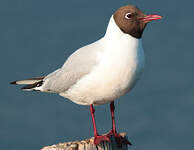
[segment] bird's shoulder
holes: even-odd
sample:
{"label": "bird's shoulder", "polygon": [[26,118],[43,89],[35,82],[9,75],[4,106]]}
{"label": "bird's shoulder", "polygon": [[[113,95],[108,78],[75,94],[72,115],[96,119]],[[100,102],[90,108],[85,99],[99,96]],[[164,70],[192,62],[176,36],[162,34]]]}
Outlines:
{"label": "bird's shoulder", "polygon": [[97,56],[99,52],[103,50],[103,39],[101,39],[88,45],[84,46],[80,48],[70,55],[64,64],[62,68],[66,69],[70,68],[68,67],[73,65],[74,67],[77,66],[77,67],[81,65],[88,65],[86,66],[95,65],[97,62],[98,64],[98,58]]}

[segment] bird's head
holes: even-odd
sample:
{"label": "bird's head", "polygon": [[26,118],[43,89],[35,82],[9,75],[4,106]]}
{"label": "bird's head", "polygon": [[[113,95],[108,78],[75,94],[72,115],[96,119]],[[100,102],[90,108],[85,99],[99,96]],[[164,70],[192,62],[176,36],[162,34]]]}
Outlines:
{"label": "bird's head", "polygon": [[114,13],[113,17],[118,27],[125,33],[129,34],[134,37],[137,38],[141,38],[142,34],[147,23],[151,22],[151,21],[160,19],[163,17],[155,14],[149,15],[144,14],[141,10],[136,7],[132,5],[128,5],[120,8]]}

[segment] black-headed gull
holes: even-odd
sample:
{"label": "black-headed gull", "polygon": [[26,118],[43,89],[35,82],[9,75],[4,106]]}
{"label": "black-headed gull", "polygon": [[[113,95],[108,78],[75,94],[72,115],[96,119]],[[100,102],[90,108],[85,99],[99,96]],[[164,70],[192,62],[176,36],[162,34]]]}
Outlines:
{"label": "black-headed gull", "polygon": [[[81,48],[74,52],[67,60],[62,67],[46,76],[24,80],[15,81],[11,84],[27,84],[21,89],[29,91],[36,91],[57,93],[62,96],[80,105],[90,105],[90,108],[94,130],[94,144],[98,144],[104,141],[110,142],[110,137],[111,135],[115,136],[118,144],[126,143],[130,145],[130,142],[120,136],[116,131],[114,115],[114,100],[130,91],[134,86],[142,74],[144,66],[144,51],[142,47],[142,39],[141,41],[142,34],[147,23],[153,20],[161,19],[162,17],[158,15],[146,15],[136,7],[131,5],[120,7],[111,17],[105,35],[97,41]],[[112,119],[112,130],[106,135],[99,135],[96,128],[94,114],[95,111],[93,105],[107,104],[105,103],[110,103],[110,107]]]}

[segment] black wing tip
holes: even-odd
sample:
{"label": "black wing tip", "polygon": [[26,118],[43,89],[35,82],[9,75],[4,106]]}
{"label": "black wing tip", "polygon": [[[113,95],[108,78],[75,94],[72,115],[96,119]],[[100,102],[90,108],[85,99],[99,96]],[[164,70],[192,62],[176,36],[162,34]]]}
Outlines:
{"label": "black wing tip", "polygon": [[31,88],[29,88],[25,86],[24,86],[20,89],[22,90],[29,89]]}
{"label": "black wing tip", "polygon": [[18,81],[12,81],[14,82],[10,82],[9,84],[16,85],[17,83],[16,82]]}

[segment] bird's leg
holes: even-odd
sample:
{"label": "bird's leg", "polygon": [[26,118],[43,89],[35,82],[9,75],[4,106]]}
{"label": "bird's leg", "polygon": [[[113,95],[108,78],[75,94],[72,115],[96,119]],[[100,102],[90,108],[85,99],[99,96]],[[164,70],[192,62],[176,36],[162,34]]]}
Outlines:
{"label": "bird's leg", "polygon": [[117,134],[115,122],[115,118],[114,111],[115,109],[114,102],[111,102],[110,105],[111,114],[112,122],[112,130],[113,134]]}
{"label": "bird's leg", "polygon": [[105,135],[99,135],[96,128],[95,119],[95,115],[94,117],[95,110],[92,104],[90,106],[90,110],[92,118],[93,125],[94,131],[94,144],[97,145],[104,141],[106,141],[111,142],[109,136]]}
{"label": "bird's leg", "polygon": [[116,130],[115,119],[114,111],[115,109],[114,102],[111,102],[110,105],[111,114],[112,122],[112,130],[110,130],[110,132],[108,134],[109,136],[117,134]]}
{"label": "bird's leg", "polygon": [[111,136],[112,134],[115,138],[118,145],[121,146],[123,144],[127,144],[132,145],[129,141],[118,134],[116,130],[115,119],[114,111],[115,109],[114,102],[111,102],[110,105],[111,114],[112,122],[112,130],[106,135]]}
{"label": "bird's leg", "polygon": [[96,127],[95,120],[95,115],[94,117],[95,109],[93,107],[92,103],[90,106],[90,110],[92,118],[92,120],[94,131],[94,136],[96,137],[98,134]]}

